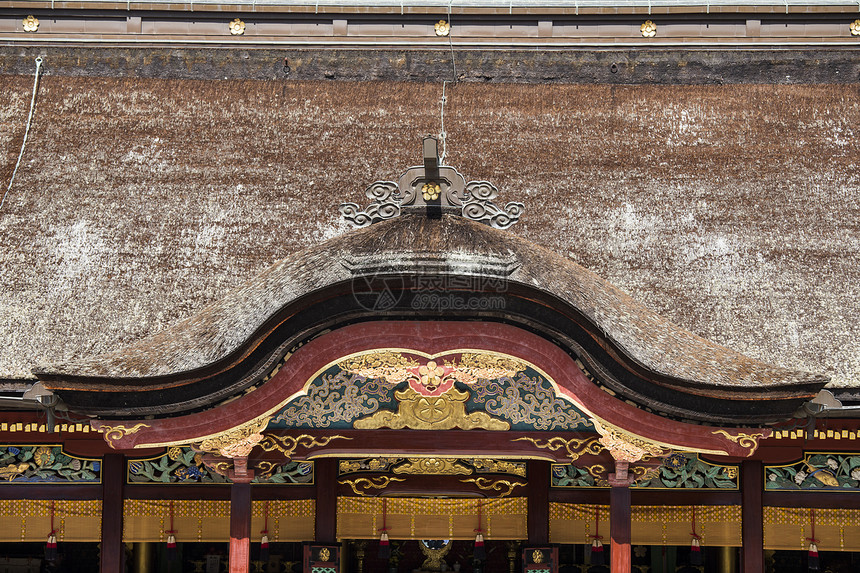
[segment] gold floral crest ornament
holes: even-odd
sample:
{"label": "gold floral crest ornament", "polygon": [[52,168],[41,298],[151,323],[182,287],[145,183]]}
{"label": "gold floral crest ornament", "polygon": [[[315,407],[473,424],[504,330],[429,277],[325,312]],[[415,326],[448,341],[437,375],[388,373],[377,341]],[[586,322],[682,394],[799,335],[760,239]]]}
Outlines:
{"label": "gold floral crest ornament", "polygon": [[656,36],[657,27],[655,23],[650,20],[646,20],[640,27],[640,32],[643,37],[650,38]]}
{"label": "gold floral crest ornament", "polygon": [[851,35],[856,36],[860,36],[860,19],[857,19],[850,24],[850,31]]}
{"label": "gold floral crest ornament", "polygon": [[432,182],[427,182],[422,187],[422,196],[425,201],[429,201],[438,199],[441,189],[438,183]]}
{"label": "gold floral crest ornament", "polygon": [[444,37],[449,36],[450,32],[450,25],[446,20],[441,20],[435,24],[435,34],[440,37]]}
{"label": "gold floral crest ornament", "polygon": [[36,17],[32,15],[28,15],[22,22],[24,31],[29,32],[35,32],[38,30],[40,23]]}
{"label": "gold floral crest ornament", "polygon": [[245,32],[246,25],[241,19],[237,18],[229,22],[229,28],[231,35],[243,35]]}

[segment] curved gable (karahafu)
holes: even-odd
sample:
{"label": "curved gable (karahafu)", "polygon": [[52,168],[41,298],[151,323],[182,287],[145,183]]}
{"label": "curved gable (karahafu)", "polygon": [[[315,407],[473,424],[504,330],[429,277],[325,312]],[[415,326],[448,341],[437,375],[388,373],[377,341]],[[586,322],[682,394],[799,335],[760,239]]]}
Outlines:
{"label": "curved gable (karahafu)", "polygon": [[[388,323],[457,322],[472,325],[502,324],[547,341],[567,354],[571,367],[588,373],[589,385],[621,404],[680,420],[728,425],[769,423],[788,418],[828,381],[825,377],[762,363],[685,331],[640,304],[619,289],[566,258],[498,228],[511,224],[519,215],[521,205],[494,206],[495,189],[487,182],[466,183],[454,169],[430,163],[408,170],[398,182],[379,182],[367,191],[373,203],[363,212],[355,205],[345,205],[344,213],[363,228],[302,251],[277,263],[241,287],[173,327],[123,349],[84,360],[44,366],[35,374],[73,410],[108,418],[176,416],[210,408],[271,384],[275,370],[291,370],[299,349],[309,342],[354,325],[383,320]],[[399,347],[395,331],[380,348]],[[560,384],[562,393],[583,393]],[[254,410],[248,420],[265,413]],[[431,352],[416,346],[407,350]]]}

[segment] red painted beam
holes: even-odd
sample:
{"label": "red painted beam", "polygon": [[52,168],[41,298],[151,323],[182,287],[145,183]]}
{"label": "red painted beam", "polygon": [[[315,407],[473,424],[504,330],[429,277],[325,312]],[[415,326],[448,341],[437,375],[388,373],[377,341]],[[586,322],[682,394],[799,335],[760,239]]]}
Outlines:
{"label": "red painted beam", "polygon": [[533,460],[528,462],[528,494],[528,514],[527,521],[528,541],[530,545],[545,545],[549,543],[549,496],[550,474],[550,463]]}
{"label": "red painted beam", "polygon": [[305,384],[325,366],[353,353],[395,347],[415,350],[434,355],[462,349],[501,352],[538,366],[557,384],[558,392],[586,412],[596,412],[608,423],[628,430],[640,436],[684,449],[707,450],[742,457],[751,455],[754,444],[738,438],[742,434],[770,435],[770,429],[723,429],[701,425],[691,425],[646,412],[604,392],[584,375],[565,351],[543,338],[514,326],[498,323],[450,322],[380,321],[346,326],[312,340],[297,350],[274,377],[258,389],[220,407],[189,415],[152,420],[94,421],[92,426],[103,429],[105,437],[114,448],[123,449],[168,443],[197,441],[203,436],[226,431],[240,424],[277,411],[293,396],[303,391]]}
{"label": "red painted beam", "polygon": [[610,567],[611,573],[630,573],[632,564],[631,543],[631,500],[630,489],[627,485],[611,486],[610,501],[610,536],[611,540],[610,551]]}
{"label": "red painted beam", "polygon": [[252,506],[251,499],[251,483],[233,483],[230,487],[231,493],[229,563],[229,573],[250,573],[250,542]]}
{"label": "red painted beam", "polygon": [[102,464],[102,478],[103,490],[102,495],[101,544],[100,573],[115,573],[123,571],[125,556],[122,536],[123,532],[123,489],[125,478],[125,459],[123,455],[114,453],[105,455]]}
{"label": "red painted beam", "polygon": [[742,510],[742,573],[764,573],[763,494],[764,483],[763,474],[763,464],[756,460],[748,460],[743,462],[741,470]]}

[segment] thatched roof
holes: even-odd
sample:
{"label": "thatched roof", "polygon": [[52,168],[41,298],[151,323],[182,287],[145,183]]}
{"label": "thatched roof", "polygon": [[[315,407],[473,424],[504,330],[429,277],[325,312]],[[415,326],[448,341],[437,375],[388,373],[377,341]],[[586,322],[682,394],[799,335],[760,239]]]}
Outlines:
{"label": "thatched roof", "polygon": [[[855,87],[808,86],[638,87],[491,85],[449,85],[446,119],[449,162],[470,178],[493,180],[507,200],[520,200],[528,207],[522,222],[510,231],[589,269],[685,329],[760,360],[798,370],[820,371],[833,377],[832,386],[860,386],[860,327],[856,318],[860,246],[856,239],[860,181],[855,165],[860,98]],[[376,179],[391,178],[416,161],[420,135],[439,131],[440,86],[433,84],[81,79],[44,77],[36,119],[20,173],[1,213],[0,339],[7,341],[0,355],[0,378],[28,378],[36,364],[71,362],[123,347],[188,317],[279,260],[347,231],[335,207],[344,200],[361,200],[363,186]],[[22,137],[32,77],[4,77],[0,102],[0,143],[3,180],[7,182]],[[223,338],[208,350],[218,354],[230,345]],[[188,367],[178,363],[146,366],[151,369]]]}

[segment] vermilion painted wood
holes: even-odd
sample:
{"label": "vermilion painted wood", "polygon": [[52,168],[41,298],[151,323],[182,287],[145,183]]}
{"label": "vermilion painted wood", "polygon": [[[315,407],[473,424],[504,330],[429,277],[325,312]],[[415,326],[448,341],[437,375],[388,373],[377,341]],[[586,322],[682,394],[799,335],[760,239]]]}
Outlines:
{"label": "vermilion painted wood", "polygon": [[[463,349],[494,351],[514,356],[537,366],[556,382],[560,393],[608,422],[647,438],[681,447],[709,449],[744,458],[750,451],[715,433],[715,427],[686,424],[648,413],[609,395],[587,379],[570,357],[561,348],[534,334],[507,324],[439,321],[380,321],[345,326],[311,341],[299,348],[274,377],[255,391],[221,406],[204,412],[164,419],[124,421],[122,425],[129,427],[142,424],[135,432],[114,438],[114,447],[124,449],[169,442],[193,442],[206,435],[228,430],[240,424],[276,410],[292,396],[302,391],[305,385],[321,368],[349,354],[372,349],[393,348],[412,349],[434,354]],[[93,421],[93,427],[117,425],[116,421]],[[732,435],[740,430],[730,428]]]}
{"label": "vermilion painted wood", "polygon": [[125,479],[125,460],[123,455],[114,453],[105,456],[102,463],[102,470],[103,490],[102,495],[101,544],[100,573],[118,573],[123,571],[123,564],[125,556],[122,537],[123,527],[123,487]]}
{"label": "vermilion painted wood", "polygon": [[337,459],[323,459],[315,462],[316,502],[315,540],[318,543],[335,543],[337,531],[337,498],[336,494],[337,482]]}
{"label": "vermilion painted wood", "polygon": [[528,463],[528,515],[527,519],[528,541],[529,545],[544,545],[549,543],[549,500],[548,496],[550,481],[550,463],[531,459]]}
{"label": "vermilion painted wood", "polygon": [[251,485],[247,483],[233,483],[230,487],[231,496],[230,523],[229,568],[229,573],[249,573],[250,567],[250,539],[252,510]]}
{"label": "vermilion painted wood", "polygon": [[741,469],[742,508],[742,573],[763,573],[764,569],[763,500],[763,466],[761,462],[756,460],[748,460],[743,462]]}
{"label": "vermilion painted wood", "polygon": [[630,488],[626,486],[612,486],[610,494],[610,536],[611,540],[610,551],[610,567],[611,573],[630,573],[632,564],[631,543],[631,503]]}

